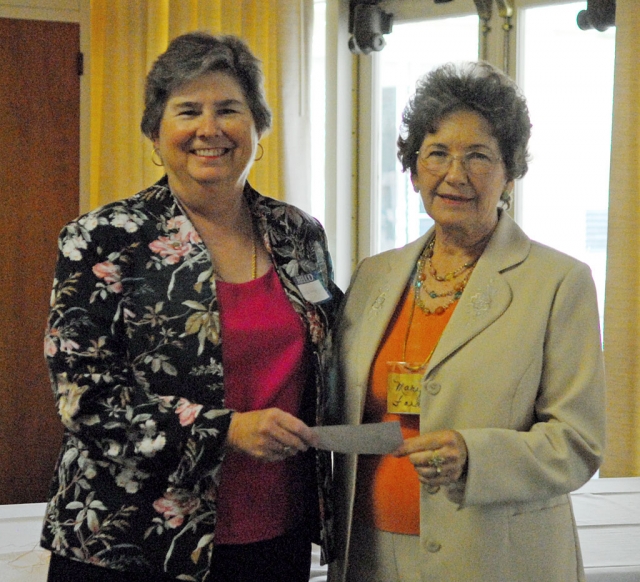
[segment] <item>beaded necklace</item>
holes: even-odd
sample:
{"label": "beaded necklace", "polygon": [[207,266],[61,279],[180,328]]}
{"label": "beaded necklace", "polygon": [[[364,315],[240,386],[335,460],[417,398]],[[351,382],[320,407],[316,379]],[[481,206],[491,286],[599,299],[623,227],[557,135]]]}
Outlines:
{"label": "beaded necklace", "polygon": [[[425,314],[429,315],[434,314],[439,315],[443,313],[454,303],[459,300],[467,284],[471,274],[471,270],[478,261],[479,257],[470,262],[466,263],[459,268],[442,276],[438,275],[431,263],[435,242],[435,236],[421,254],[416,265],[416,273],[414,281],[414,302]],[[423,284],[426,279],[425,265],[428,261],[429,267],[429,273],[436,281],[443,282],[451,281],[456,278],[464,272],[469,270],[466,276],[460,281],[455,284],[452,290],[442,293],[438,293],[432,290],[426,290],[426,294],[433,299],[445,297],[452,297],[445,305],[436,307],[432,310],[425,305],[421,297],[421,291]]]}
{"label": "beaded necklace", "polygon": [[433,255],[435,243],[435,236],[425,250],[425,251],[421,256],[421,260],[426,253],[426,255],[429,267],[429,273],[437,282],[445,282],[450,281],[456,278],[466,270],[474,266],[478,260],[479,256],[472,261],[466,263],[457,269],[449,273],[447,273],[443,276],[439,276],[431,260]]}

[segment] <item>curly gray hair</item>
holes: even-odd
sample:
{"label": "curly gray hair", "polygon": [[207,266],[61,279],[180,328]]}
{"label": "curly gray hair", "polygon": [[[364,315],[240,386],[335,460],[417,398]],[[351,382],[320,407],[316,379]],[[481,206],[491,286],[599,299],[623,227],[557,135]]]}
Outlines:
{"label": "curly gray hair", "polygon": [[[441,121],[454,111],[467,110],[476,112],[487,120],[498,143],[505,167],[507,179],[512,180],[523,177],[528,169],[528,142],[530,137],[531,125],[526,100],[515,83],[498,69],[486,62],[469,62],[460,64],[448,63],[436,68],[418,80],[415,93],[404,109],[400,134],[397,142],[399,159],[405,172],[409,168],[412,174],[416,174],[417,152],[427,134],[436,132]],[[510,200],[503,195],[503,203],[509,204]]]}

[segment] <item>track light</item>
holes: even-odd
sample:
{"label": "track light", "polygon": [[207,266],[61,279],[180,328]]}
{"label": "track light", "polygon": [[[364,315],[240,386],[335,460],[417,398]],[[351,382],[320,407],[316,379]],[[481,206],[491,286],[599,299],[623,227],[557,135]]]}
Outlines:
{"label": "track light", "polygon": [[377,5],[379,0],[363,0],[359,2],[352,0],[350,8],[350,13],[349,32],[353,34],[349,40],[349,48],[352,53],[357,54],[368,54],[372,51],[379,51],[383,49],[386,43],[383,35],[390,33],[392,29],[393,15],[385,12]]}
{"label": "track light", "polygon": [[588,30],[594,28],[599,31],[602,32],[615,25],[616,0],[587,0],[587,9],[579,12],[577,16],[577,25],[582,30]]}

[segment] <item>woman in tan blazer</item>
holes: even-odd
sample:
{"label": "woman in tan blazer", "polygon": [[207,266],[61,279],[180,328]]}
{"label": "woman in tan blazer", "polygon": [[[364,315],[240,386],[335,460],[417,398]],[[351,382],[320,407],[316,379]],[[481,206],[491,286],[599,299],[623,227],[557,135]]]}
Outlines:
{"label": "woman in tan blazer", "polygon": [[337,455],[335,461],[336,519],[338,559],[330,566],[329,582],[525,582],[567,582],[585,579],[569,494],[588,480],[600,465],[604,443],[604,380],[596,291],[587,265],[529,239],[505,212],[514,181],[526,173],[530,123],[525,101],[509,78],[483,62],[458,66],[444,65],[423,78],[404,112],[398,156],[436,225],[423,237],[404,247],[362,261],[352,279],[338,332],[339,385],[331,422],[352,424],[400,420],[406,442],[393,456]]}

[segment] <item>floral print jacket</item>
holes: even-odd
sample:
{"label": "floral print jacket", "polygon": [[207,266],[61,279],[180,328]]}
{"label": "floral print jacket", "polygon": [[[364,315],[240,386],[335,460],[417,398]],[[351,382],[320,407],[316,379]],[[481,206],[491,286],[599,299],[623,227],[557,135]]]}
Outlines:
{"label": "floral print jacket", "polygon": [[[42,535],[42,546],[63,556],[119,570],[147,572],[163,571],[179,580],[205,582],[209,569],[216,522],[216,492],[232,410],[225,408],[219,316],[211,259],[202,241],[170,191],[165,177],[153,186],[128,199],[108,204],[69,223],[62,231],[45,342],[45,351],[58,411],[65,428],[62,448],[53,480]],[[314,365],[315,424],[321,424],[325,401],[325,374],[335,313],[342,294],[332,281],[332,267],[324,232],[317,221],[288,204],[261,196],[247,184],[244,192],[255,223],[290,302],[307,327]],[[330,458],[323,450],[316,453],[320,521],[317,539],[323,546],[325,560],[331,557],[330,527],[332,516],[329,502]],[[301,274],[321,281],[332,298],[316,304],[306,299],[296,283]]]}

